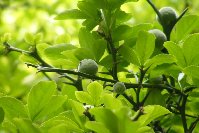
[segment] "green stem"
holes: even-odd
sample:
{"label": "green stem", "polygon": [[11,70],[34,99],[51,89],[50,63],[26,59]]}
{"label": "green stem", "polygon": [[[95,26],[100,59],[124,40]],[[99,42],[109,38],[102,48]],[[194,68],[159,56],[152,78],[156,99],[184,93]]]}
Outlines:
{"label": "green stem", "polygon": [[185,110],[187,109],[185,109],[188,95],[183,95],[182,98],[182,105],[179,107],[182,121],[183,126],[184,130],[184,133],[188,133],[189,131],[188,130],[186,118],[186,115]]}
{"label": "green stem", "polygon": [[113,39],[112,38],[111,31],[110,27],[111,28],[108,24],[106,18],[106,16],[103,10],[101,8],[100,12],[101,10],[101,17],[103,21],[104,22],[106,27],[104,28],[107,28],[103,30],[104,32],[105,38],[107,42],[108,46],[107,45],[108,49],[109,51],[110,49],[110,53],[112,56],[112,61],[113,65],[112,70],[112,75],[113,79],[118,81],[117,70],[117,51],[114,45]]}
{"label": "green stem", "polygon": [[[36,49],[34,52],[32,52],[28,51],[17,48],[12,46],[6,42],[4,44],[7,50],[8,50],[8,54],[10,52],[16,52],[26,54],[33,57],[34,58],[42,64],[42,66],[52,68],[54,67],[50,65],[43,60],[39,55]],[[77,81],[68,75],[64,74],[64,76],[68,79],[73,82],[75,82]],[[44,75],[46,76],[45,73]]]}

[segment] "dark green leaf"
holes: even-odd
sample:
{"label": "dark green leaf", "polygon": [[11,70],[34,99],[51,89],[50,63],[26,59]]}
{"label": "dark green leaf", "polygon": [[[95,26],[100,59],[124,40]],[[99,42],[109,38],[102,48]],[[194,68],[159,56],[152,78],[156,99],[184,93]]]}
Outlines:
{"label": "dark green leaf", "polygon": [[140,65],[138,58],[135,51],[132,49],[124,45],[122,45],[119,49],[119,51],[118,52],[122,55],[124,59],[130,63],[131,63],[138,66]]}
{"label": "dark green leaf", "polygon": [[2,107],[0,107],[0,126],[2,122],[3,122],[5,113]]}

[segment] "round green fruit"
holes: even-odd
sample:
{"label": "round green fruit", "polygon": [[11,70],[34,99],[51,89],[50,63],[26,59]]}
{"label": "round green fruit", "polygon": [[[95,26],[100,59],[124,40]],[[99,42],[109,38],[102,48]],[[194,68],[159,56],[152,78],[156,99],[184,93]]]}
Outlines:
{"label": "round green fruit", "polygon": [[82,59],[84,60],[80,61],[78,68],[78,71],[84,73],[92,75],[95,75],[98,71],[98,65],[94,60],[90,59]]}
{"label": "round green fruit", "polygon": [[126,88],[123,82],[118,82],[114,84],[113,87],[114,92],[116,92],[118,94],[123,94],[125,92]]}
{"label": "round green fruit", "polygon": [[162,20],[162,21],[161,23],[158,17],[157,18],[158,22],[163,25],[165,26],[169,26],[169,27],[173,25],[174,25],[177,20],[178,16],[175,10],[171,7],[164,7],[159,10]]}
{"label": "round green fruit", "polygon": [[166,36],[161,30],[157,29],[151,29],[153,30],[149,30],[149,34],[150,33],[154,34],[156,38],[155,41],[155,47],[161,50],[164,48],[163,45],[166,40],[167,42],[167,37]]}

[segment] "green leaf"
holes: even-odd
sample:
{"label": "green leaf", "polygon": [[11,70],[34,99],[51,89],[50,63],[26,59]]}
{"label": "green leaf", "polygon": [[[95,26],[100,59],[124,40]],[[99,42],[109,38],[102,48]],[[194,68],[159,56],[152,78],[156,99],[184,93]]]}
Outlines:
{"label": "green leaf", "polygon": [[94,41],[94,44],[92,46],[92,51],[95,57],[95,60],[98,62],[102,57],[105,51],[107,44],[106,46],[106,41],[105,41],[101,39],[99,40]]}
{"label": "green leaf", "polygon": [[186,63],[186,66],[193,65],[199,65],[199,52],[198,54],[199,48],[199,44],[198,46],[199,38],[199,33],[194,34],[190,35],[188,38],[187,37],[183,44],[182,48],[182,52],[183,51]]}
{"label": "green leaf", "polygon": [[102,98],[103,104],[104,102],[105,107],[111,109],[116,110],[122,107],[122,102],[116,98],[111,94],[105,94]]}
{"label": "green leaf", "polygon": [[71,10],[66,10],[66,11],[59,14],[54,18],[57,20],[72,19],[85,19],[89,17],[81,11],[77,9],[73,9]]}
{"label": "green leaf", "polygon": [[112,69],[112,56],[110,55],[108,55],[103,58],[102,59],[99,63],[101,65],[105,67],[109,70],[111,67]]}
{"label": "green leaf", "polygon": [[103,123],[94,121],[88,121],[85,126],[87,126],[85,127],[91,130],[96,132],[97,133],[110,133],[108,129],[107,129]]}
{"label": "green leaf", "polygon": [[132,14],[131,13],[127,13],[121,10],[117,10],[115,13],[116,21],[117,25],[118,25],[127,21],[132,18]]}
{"label": "green leaf", "polygon": [[122,40],[130,39],[133,38],[137,37],[139,32],[145,30],[145,31],[149,30],[152,26],[151,24],[146,24],[146,23],[144,24],[140,24],[133,27],[131,27],[127,25],[121,25],[117,27],[117,28],[113,30],[112,35],[113,40],[116,42]]}
{"label": "green leaf", "polygon": [[34,44],[34,35],[30,33],[26,33],[24,37],[25,42],[32,45]]}
{"label": "green leaf", "polygon": [[148,60],[147,61],[145,64],[146,67],[150,67],[148,66],[152,67],[153,66],[154,67],[158,65],[160,65],[166,63],[170,63],[168,64],[176,62],[176,58],[172,55],[166,54],[160,54],[158,55],[157,55],[152,58]]}
{"label": "green leaf", "polygon": [[77,37],[79,37],[79,41],[81,48],[88,48],[92,47],[94,40],[94,39],[91,33],[85,28],[81,28],[79,32],[79,36]]}
{"label": "green leaf", "polygon": [[77,49],[76,49],[74,53],[76,58],[80,61],[84,59],[93,59],[94,61],[94,57],[95,58],[93,53],[92,50],[85,48],[79,48]]}
{"label": "green leaf", "polygon": [[95,104],[94,103],[93,99],[92,98],[88,93],[89,92],[80,91],[76,91],[75,93],[76,97],[80,102],[85,103],[91,105]]}
{"label": "green leaf", "polygon": [[110,129],[108,130],[112,133],[119,133],[118,130],[119,125],[118,124],[118,120],[115,114],[110,110],[106,108],[94,108],[90,110],[90,113],[94,115],[97,122],[100,122],[104,124],[107,129]]}
{"label": "green leaf", "polygon": [[74,49],[77,48],[73,45],[69,44],[58,44],[56,45],[51,46],[47,48],[46,47],[44,54],[45,52],[45,57],[46,55],[49,59],[53,60],[55,60],[66,57],[62,55],[61,52]]}
{"label": "green leaf", "polygon": [[[83,133],[83,130],[80,129],[77,123],[76,123],[70,119],[66,117],[62,116],[57,116],[45,122],[41,125],[41,129],[46,132],[53,131],[51,130],[55,131],[56,130],[64,132],[68,132],[71,133],[69,132]],[[63,124],[64,128],[61,128],[57,126],[61,125]],[[57,130],[59,129],[65,129],[63,130]]]}
{"label": "green leaf", "polygon": [[193,77],[194,78],[199,79],[199,66],[189,66],[185,68],[184,68],[183,72],[189,76]]}
{"label": "green leaf", "polygon": [[119,49],[119,51],[118,51],[124,58],[124,59],[130,63],[134,64],[135,65],[139,66],[139,64],[140,64],[137,56],[135,51],[129,47],[124,45],[122,45]]}
{"label": "green leaf", "polygon": [[98,11],[96,7],[96,5],[89,1],[78,1],[77,7],[78,5],[78,7],[81,11],[82,12],[88,16],[87,19],[88,17],[94,19],[96,18],[97,20],[98,16]]}
{"label": "green leaf", "polygon": [[145,106],[144,109],[144,115],[140,116],[141,117],[137,120],[141,123],[142,126],[146,126],[147,125],[152,121],[159,117],[164,115],[170,113],[170,111],[163,107],[159,105],[147,105],[149,106]]}
{"label": "green leaf", "polygon": [[155,36],[145,31],[140,31],[138,35],[138,38],[136,44],[136,51],[139,58],[141,64],[139,65],[144,65],[144,63],[145,63],[147,59],[149,59],[153,52],[155,47]]}
{"label": "green leaf", "polygon": [[183,17],[182,17],[179,22],[175,25],[175,30],[172,30],[171,39],[171,40],[175,40],[177,42],[184,39],[185,37],[196,29],[198,28],[199,24],[199,16],[195,15],[188,15]]}
{"label": "green leaf", "polygon": [[177,60],[177,64],[182,67],[185,67],[186,65],[185,56],[184,58],[183,52],[181,48],[178,44],[173,43],[175,42],[168,41],[170,42],[165,42],[164,45],[164,47],[168,50],[169,54],[174,55]]}
{"label": "green leaf", "polygon": [[2,107],[0,107],[0,126],[2,122],[3,122],[5,113]]}
{"label": "green leaf", "polygon": [[52,96],[55,92],[56,90],[56,86],[55,82],[51,81],[42,81],[40,82],[34,86],[33,86],[28,95],[27,103],[30,116],[31,120],[33,120],[34,122],[35,119],[44,108],[45,106],[50,100]]}
{"label": "green leaf", "polygon": [[96,81],[95,81],[91,83],[87,86],[87,90],[88,92],[92,98],[94,103],[94,105],[98,104],[99,101],[101,97],[103,90],[103,86],[99,83]]}
{"label": "green leaf", "polygon": [[138,129],[137,133],[155,133],[153,129],[151,127],[145,126],[146,127],[142,127]]}
{"label": "green leaf", "polygon": [[0,100],[0,107],[2,107],[5,113],[6,118],[9,118],[11,120],[16,117],[26,118],[28,117],[25,107],[22,102],[12,97],[10,97],[4,96],[6,97],[1,97]]}
{"label": "green leaf", "polygon": [[199,106],[198,108],[199,100],[194,100],[196,101],[193,101],[189,103],[188,102],[188,106],[191,110],[191,112],[192,110],[194,114],[198,115],[199,113],[198,114],[199,110]]}
{"label": "green leaf", "polygon": [[34,124],[33,126],[32,122],[28,119],[15,118],[14,121],[14,123],[18,129],[19,132],[22,133],[39,133],[42,132],[38,129],[40,128],[37,128]]}
{"label": "green leaf", "polygon": [[85,127],[84,126],[84,118],[86,117],[83,113],[85,110],[83,106],[83,104],[73,100],[69,100],[69,102],[72,108],[72,111],[76,120],[81,128]]}
{"label": "green leaf", "polygon": [[61,107],[62,107],[62,106],[66,101],[67,97],[65,96],[52,96],[52,97],[48,103],[46,103],[45,107],[44,107],[40,113],[39,113],[35,119],[35,120],[42,119],[42,118],[49,119],[50,116],[49,115],[56,111]]}

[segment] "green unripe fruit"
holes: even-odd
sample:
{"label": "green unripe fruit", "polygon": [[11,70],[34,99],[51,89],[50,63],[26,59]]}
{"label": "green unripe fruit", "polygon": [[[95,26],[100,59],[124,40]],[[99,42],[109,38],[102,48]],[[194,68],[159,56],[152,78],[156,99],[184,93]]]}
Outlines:
{"label": "green unripe fruit", "polygon": [[154,30],[149,30],[149,34],[150,33],[154,34],[156,38],[155,41],[155,47],[161,50],[164,48],[163,45],[166,40],[167,42],[167,37],[166,36],[161,30],[157,29],[152,29]]}
{"label": "green unripe fruit", "polygon": [[125,92],[126,88],[124,84],[125,83],[119,82],[115,83],[113,86],[114,92],[116,92],[118,94],[123,94]]}
{"label": "green unripe fruit", "polygon": [[90,59],[82,59],[84,60],[80,61],[78,68],[78,71],[84,73],[92,75],[95,75],[98,71],[98,65],[94,60]]}
{"label": "green unripe fruit", "polygon": [[176,12],[173,8],[169,7],[164,7],[159,10],[161,17],[162,21],[161,23],[158,17],[157,16],[157,20],[159,21],[159,23],[165,26],[169,26],[169,27],[173,25],[174,25],[177,20],[178,16]]}

